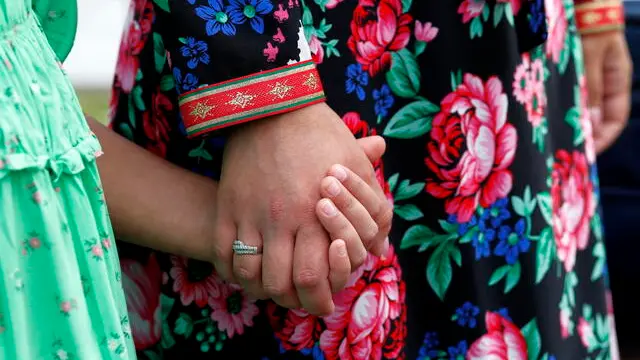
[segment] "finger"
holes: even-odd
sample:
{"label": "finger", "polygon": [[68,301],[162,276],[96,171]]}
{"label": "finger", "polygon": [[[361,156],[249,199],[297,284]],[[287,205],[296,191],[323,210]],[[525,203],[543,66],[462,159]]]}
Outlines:
{"label": "finger", "polygon": [[[384,250],[384,240],[388,235],[391,228],[391,224],[393,216],[393,211],[392,207],[383,192],[381,197],[370,184],[366,182],[356,174],[346,167],[339,165],[334,165],[328,173],[338,179],[351,194],[363,205],[377,225],[377,234],[374,240],[369,243],[367,248],[373,255],[380,256]],[[339,209],[344,212],[343,208],[340,205],[340,203],[336,203]]]}
{"label": "finger", "polygon": [[[375,239],[378,233],[378,227],[366,207],[348,191],[336,178],[330,176],[323,179],[321,183],[321,195],[330,199],[336,205],[337,209],[333,208],[336,211],[340,211],[344,216],[351,227],[354,228],[366,249],[372,248],[375,244],[372,243]],[[379,199],[367,184],[363,186],[370,189],[370,194],[369,202],[379,202]],[[330,210],[330,203],[325,202],[323,208]],[[333,239],[341,236],[334,236]],[[338,235],[333,233],[329,231],[333,235]],[[379,211],[376,207],[375,211]]]}
{"label": "finger", "polygon": [[233,257],[232,244],[236,237],[237,233],[236,225],[230,216],[225,216],[226,212],[218,211],[215,221],[216,225],[215,241],[212,245],[212,262],[219,276],[224,280],[230,283],[237,283],[237,281],[234,277],[233,272]]}
{"label": "finger", "polygon": [[[367,253],[365,246],[358,233],[350,221],[345,217],[343,213],[339,211],[331,200],[325,198],[319,201],[316,210],[317,215],[324,228],[330,235],[331,239],[344,239],[352,271],[356,269],[364,263]],[[367,217],[368,215],[363,207],[362,210]],[[372,219],[368,220],[375,225]]]}
{"label": "finger", "polygon": [[369,136],[363,138],[357,139],[357,143],[362,149],[371,163],[378,161],[384,153],[386,149],[386,144],[383,138],[379,136]]}
{"label": "finger", "polygon": [[329,261],[330,275],[329,279],[333,293],[339,292],[346,286],[350,273],[352,267],[349,260],[348,252],[345,241],[340,239],[336,239],[330,244],[329,251]]}
{"label": "finger", "polygon": [[311,314],[321,316],[331,314],[334,310],[331,288],[329,281],[328,253],[329,245],[329,240],[326,233],[320,223],[300,227],[296,235],[296,241],[294,247],[294,257],[293,276],[294,282],[302,307]]}
{"label": "finger", "polygon": [[[234,253],[233,258],[233,270],[234,276],[240,285],[244,288],[246,293],[256,299],[265,299],[267,298],[263,290],[262,281],[262,254],[257,254],[247,255]],[[259,232],[249,224],[240,224],[238,231],[238,239],[247,245],[262,248],[263,241]]]}
{"label": "finger", "polygon": [[295,238],[290,232],[275,230],[271,233],[266,233],[264,237],[264,241],[262,261],[262,276],[263,288],[266,296],[270,298],[279,305],[286,308],[299,308],[301,305],[299,301],[293,285],[293,259]]}

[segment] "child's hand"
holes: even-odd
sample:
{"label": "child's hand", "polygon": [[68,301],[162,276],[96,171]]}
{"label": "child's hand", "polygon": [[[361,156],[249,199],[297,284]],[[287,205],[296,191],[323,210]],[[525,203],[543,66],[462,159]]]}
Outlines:
{"label": "child's hand", "polygon": [[[330,280],[333,292],[337,292],[343,288],[348,280],[349,274],[363,264],[370,249],[383,242],[385,247],[384,255],[388,246],[388,234],[393,213],[391,205],[380,198],[369,185],[349,169],[340,165],[334,165],[331,169],[328,176],[323,179],[321,185],[321,194],[323,198],[317,203],[316,214],[326,230],[330,235],[332,242],[329,251]],[[361,144],[372,162],[378,160],[384,151],[384,143],[380,144],[381,138],[372,138],[365,140],[371,143]]]}

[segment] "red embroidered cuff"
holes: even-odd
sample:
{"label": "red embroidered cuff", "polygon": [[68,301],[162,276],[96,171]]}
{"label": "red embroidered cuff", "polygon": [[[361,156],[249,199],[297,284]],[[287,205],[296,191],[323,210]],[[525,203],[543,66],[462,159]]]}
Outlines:
{"label": "red embroidered cuff", "polygon": [[200,88],[181,95],[179,101],[180,107],[188,137],[192,137],[223,128],[289,111],[320,102],[325,100],[323,88],[314,63],[310,60],[271,70],[257,73],[244,77]]}
{"label": "red embroidered cuff", "polygon": [[623,29],[624,27],[624,7],[620,0],[606,0],[604,1],[586,1],[575,4],[576,20],[576,24],[581,34],[590,34]]}

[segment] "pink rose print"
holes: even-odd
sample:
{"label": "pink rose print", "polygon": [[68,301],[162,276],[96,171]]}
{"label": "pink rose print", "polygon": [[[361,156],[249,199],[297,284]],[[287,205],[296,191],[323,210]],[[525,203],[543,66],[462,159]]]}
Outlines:
{"label": "pink rose print", "polygon": [[524,337],[519,329],[514,324],[497,313],[487,312],[485,318],[487,333],[475,341],[471,346],[467,354],[467,360],[479,359],[486,359],[523,360],[527,360],[527,346]]}
{"label": "pink rose print", "polygon": [[548,34],[545,47],[546,55],[551,58],[554,63],[559,63],[560,54],[564,47],[565,39],[567,32],[568,25],[564,7],[562,0],[545,0],[545,11],[547,20]]}
{"label": "pink rose print", "polygon": [[355,10],[351,24],[351,35],[348,40],[347,45],[363,68],[372,76],[389,68],[391,64],[391,52],[397,51],[406,47],[410,39],[411,31],[409,26],[413,20],[410,14],[402,13],[402,0],[360,0]]}
{"label": "pink rose print", "polygon": [[571,315],[570,311],[566,309],[561,309],[560,312],[560,325],[561,335],[563,339],[564,339],[568,338],[571,334],[570,328],[572,325],[570,317]]}
{"label": "pink rose print", "polygon": [[437,36],[439,29],[433,26],[431,22],[424,23],[424,24],[417,20],[416,19],[414,33],[416,40],[425,42],[429,42],[433,40]]}
{"label": "pink rose print", "polygon": [[334,9],[338,5],[344,1],[345,0],[328,0],[328,1],[325,5],[326,8],[329,9]]}
{"label": "pink rose print", "polygon": [[558,258],[562,261],[567,272],[572,271],[575,264],[576,251],[586,249],[589,239],[590,221],[596,211],[596,203],[593,192],[594,188],[591,182],[588,164],[584,154],[577,151],[570,153],[565,150],[559,150],[556,155],[556,161],[553,166],[551,193],[553,213],[553,226]]}
{"label": "pink rose print", "polygon": [[464,0],[458,8],[458,14],[463,15],[463,23],[467,23],[481,14],[483,9],[485,5],[485,0]]}
{"label": "pink rose print", "polygon": [[506,120],[508,101],[498,77],[491,77],[485,84],[477,75],[465,74],[463,83],[456,89],[442,100],[440,113],[436,115],[432,122],[431,139],[427,145],[428,155],[424,162],[433,174],[426,182],[426,192],[439,199],[445,199],[445,209],[448,214],[455,214],[459,222],[465,222],[469,220],[478,206],[488,207],[498,199],[507,196],[512,187],[513,176],[509,168],[515,156],[517,137],[515,127]]}
{"label": "pink rose print", "polygon": [[580,317],[577,327],[578,334],[580,338],[582,344],[585,348],[589,348],[590,344],[594,341],[594,334],[593,329],[591,324],[584,319],[585,318]]}
{"label": "pink rose print", "polygon": [[143,129],[147,139],[146,148],[153,153],[164,158],[167,152],[167,145],[169,142],[169,134],[171,130],[167,117],[173,116],[173,104],[169,98],[158,88],[153,92],[152,99],[153,109],[142,114]]}
{"label": "pink rose print", "polygon": [[139,68],[140,64],[138,56],[144,47],[150,31],[154,16],[153,9],[153,5],[151,0],[144,1],[135,1],[131,2],[131,16],[133,16],[133,21],[127,21],[130,25],[125,31],[119,50],[119,60],[116,67],[116,76],[121,88],[125,93],[129,93],[133,87],[135,82],[135,77]]}
{"label": "pink rose print", "polygon": [[213,311],[210,316],[217,323],[220,330],[225,331],[231,339],[235,334],[242,335],[244,332],[244,328],[253,326],[253,318],[260,312],[254,301],[249,299],[243,292],[239,286],[220,283],[219,286],[220,291],[218,295],[212,296],[207,300]]}
{"label": "pink rose print", "polygon": [[517,66],[514,75],[513,86],[513,94],[517,101],[524,105],[527,112],[528,119],[533,127],[539,126],[542,122],[545,112],[547,102],[545,85],[544,84],[544,66],[541,59],[536,59],[532,62],[529,54],[523,54],[521,64]]}
{"label": "pink rose print", "polygon": [[60,304],[60,311],[65,314],[66,314],[70,313],[73,308],[72,302],[70,301],[62,301]]}
{"label": "pink rose print", "polygon": [[321,41],[319,40],[315,34],[313,35],[312,35],[309,41],[309,45],[312,56],[313,61],[317,64],[321,64],[324,58],[324,49],[323,49]]}
{"label": "pink rose print", "polygon": [[595,144],[593,136],[593,129],[589,109],[587,104],[588,98],[588,92],[585,75],[583,75],[579,78],[580,100],[580,123],[582,127],[584,141],[585,153],[588,163],[591,164],[595,163],[596,159]]}
{"label": "pink rose print", "polygon": [[121,259],[122,278],[122,282],[125,293],[132,333],[135,345],[137,350],[142,350],[150,347],[156,344],[161,338],[162,326],[162,316],[160,304],[161,286],[161,279],[162,273],[158,263],[154,254],[151,253],[145,266],[135,261],[125,258]]}
{"label": "pink rose print", "polygon": [[39,191],[35,191],[32,196],[34,203],[39,204],[43,203],[42,202],[42,195]]}
{"label": "pink rose print", "polygon": [[100,244],[96,244],[91,247],[91,252],[94,256],[98,258],[102,258],[104,254],[103,249]]}
{"label": "pink rose print", "polygon": [[321,318],[309,314],[303,310],[290,310],[277,306],[274,302],[269,302],[267,309],[267,313],[272,327],[275,331],[275,335],[280,340],[282,348],[288,351],[292,350],[299,351],[305,349],[312,348],[319,340],[324,327]]}
{"label": "pink rose print", "polygon": [[295,350],[310,349],[318,343],[327,360],[348,359],[359,359],[363,360],[385,358],[404,359],[402,352],[406,336],[406,322],[405,285],[401,278],[401,271],[395,252],[391,246],[384,259],[369,255],[364,265],[351,275],[347,288],[333,296],[337,308],[333,315],[322,318],[310,315],[304,311],[284,309],[271,302],[267,307],[267,313],[277,338],[281,341],[281,346],[286,350]]}
{"label": "pink rose print", "polygon": [[216,297],[220,296],[220,291],[219,280],[216,275],[212,264],[195,260],[191,260],[183,257],[171,256],[172,269],[168,272],[173,280],[173,291],[180,294],[180,299],[183,305],[188,305],[194,302],[200,308],[204,307],[208,302],[209,297]]}
{"label": "pink rose print", "polygon": [[31,249],[38,249],[41,247],[42,243],[40,239],[36,237],[31,237],[28,242]]}
{"label": "pink rose print", "polygon": [[106,238],[102,239],[102,245],[105,249],[109,249],[111,246],[111,240],[109,238]]}
{"label": "pink rose print", "polygon": [[[320,338],[320,347],[323,351],[327,360],[348,359],[380,359],[384,353],[389,354],[399,354],[403,346],[403,342],[399,342],[389,338],[392,334],[397,338],[405,325],[401,323],[403,318],[405,292],[401,276],[401,271],[395,251],[390,247],[384,259],[374,257],[370,255],[361,269],[361,274],[356,273],[352,274],[354,281],[352,285],[334,296],[336,311],[331,315],[323,318],[326,328]],[[400,326],[399,332],[395,331]]]}

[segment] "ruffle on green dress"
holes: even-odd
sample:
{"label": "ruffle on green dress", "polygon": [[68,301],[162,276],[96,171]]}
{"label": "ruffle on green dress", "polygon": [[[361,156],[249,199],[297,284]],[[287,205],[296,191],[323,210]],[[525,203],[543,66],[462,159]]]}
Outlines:
{"label": "ruffle on green dress", "polygon": [[39,0],[32,4],[30,0],[0,0],[0,293],[0,359],[34,360],[47,359],[69,360],[136,359],[122,287],[118,257],[95,160],[101,152],[99,143],[87,126],[72,86],[57,62],[66,57],[73,42],[77,17],[75,0]]}

